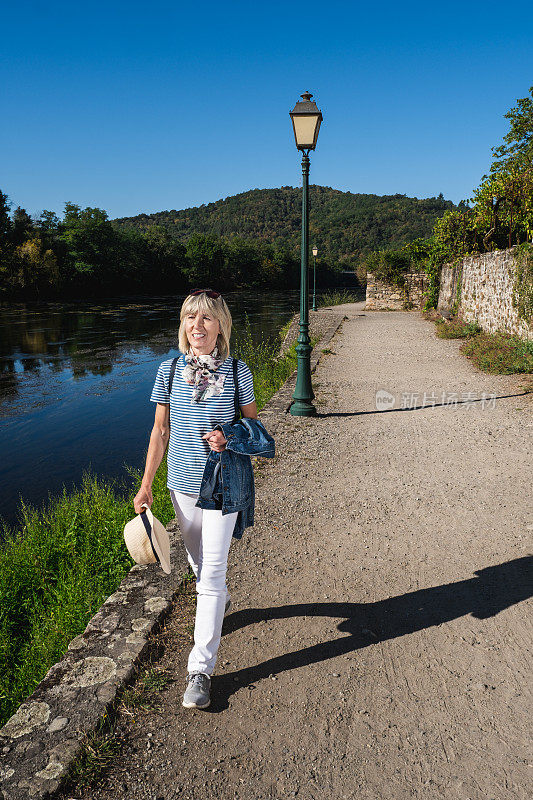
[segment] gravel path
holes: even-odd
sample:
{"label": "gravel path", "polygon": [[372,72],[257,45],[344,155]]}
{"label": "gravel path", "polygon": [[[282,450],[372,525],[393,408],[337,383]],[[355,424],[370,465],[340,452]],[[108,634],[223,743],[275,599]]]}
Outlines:
{"label": "gravel path", "polygon": [[[123,717],[121,754],[107,774],[105,785],[89,790],[92,800],[170,800],[319,798],[373,800],[420,798],[451,800],[515,800],[532,797],[531,756],[527,751],[531,674],[531,624],[528,618],[526,567],[533,525],[531,487],[532,397],[518,395],[519,379],[480,373],[459,352],[459,342],[437,339],[432,325],[415,312],[366,312],[360,303],[339,308],[348,315],[313,374],[319,417],[306,419],[284,416],[276,431],[277,458],[261,462],[257,482],[256,524],[230,551],[229,583],[235,609],[226,619],[210,710],[190,712],[181,706],[193,608],[192,597],[179,598],[165,630],[165,650],[157,666],[175,678],[159,693],[160,709]],[[376,411],[376,390],[392,394],[394,407]],[[421,408],[401,410],[402,402]]]}

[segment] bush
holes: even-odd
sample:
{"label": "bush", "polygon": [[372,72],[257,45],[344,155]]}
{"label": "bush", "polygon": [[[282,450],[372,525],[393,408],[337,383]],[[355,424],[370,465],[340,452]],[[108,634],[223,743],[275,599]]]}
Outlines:
{"label": "bush", "polygon": [[404,290],[406,282],[405,279],[405,273],[409,271],[411,262],[409,255],[405,252],[401,250],[381,250],[370,254],[365,260],[365,264],[367,271],[372,273],[376,279],[383,281]]}

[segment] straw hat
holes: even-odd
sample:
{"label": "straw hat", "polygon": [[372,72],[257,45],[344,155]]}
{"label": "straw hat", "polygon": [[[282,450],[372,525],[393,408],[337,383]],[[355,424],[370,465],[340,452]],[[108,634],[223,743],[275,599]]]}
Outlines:
{"label": "straw hat", "polygon": [[137,564],[149,564],[159,562],[161,567],[166,574],[170,574],[171,570],[170,559],[170,546],[168,533],[163,525],[152,513],[146,502],[143,506],[145,510],[127,523],[124,529],[124,537],[127,548],[131,556]]}

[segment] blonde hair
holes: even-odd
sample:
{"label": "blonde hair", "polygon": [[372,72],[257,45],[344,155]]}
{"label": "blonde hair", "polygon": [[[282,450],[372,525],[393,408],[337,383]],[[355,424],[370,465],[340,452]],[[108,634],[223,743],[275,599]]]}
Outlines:
{"label": "blonde hair", "polygon": [[196,295],[188,295],[183,302],[180,313],[180,323],[178,335],[178,341],[180,352],[185,353],[189,350],[190,346],[185,330],[185,317],[189,314],[195,314],[199,311],[215,318],[219,320],[220,330],[218,335],[216,344],[221,358],[226,359],[229,355],[232,320],[231,314],[227,305],[222,296],[213,299],[204,293]]}

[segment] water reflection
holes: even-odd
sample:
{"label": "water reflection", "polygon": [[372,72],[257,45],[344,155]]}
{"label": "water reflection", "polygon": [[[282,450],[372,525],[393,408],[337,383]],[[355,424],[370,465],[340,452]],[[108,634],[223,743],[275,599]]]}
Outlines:
{"label": "water reflection", "polygon": [[[30,373],[47,381],[69,369],[74,381],[90,376],[105,376],[111,373],[115,364],[129,354],[138,353],[140,348],[148,346],[154,354],[162,356],[177,345],[178,308],[182,298],[172,296],[156,298],[141,302],[135,299],[110,307],[104,304],[92,304],[84,307],[63,305],[0,307],[0,414],[10,414],[9,403],[16,394],[24,395],[24,377]],[[255,337],[274,335],[297,305],[297,293],[260,293],[244,292],[227,294],[227,300],[233,314],[236,334],[242,329],[247,313]]]}
{"label": "water reflection", "polygon": [[[0,462],[3,499],[0,515],[11,522],[15,521],[19,497],[38,505],[48,495],[80,481],[84,469],[90,465],[96,473],[112,477],[122,475],[125,462],[141,466],[153,417],[153,409],[148,400],[158,364],[177,353],[178,310],[183,297],[166,296],[149,299],[132,298],[112,303],[95,303],[63,306],[59,304],[0,306],[0,445],[7,458]],[[298,293],[269,293],[244,292],[225,295],[234,318],[234,337],[243,331],[247,315],[254,340],[274,336],[298,307]]]}

